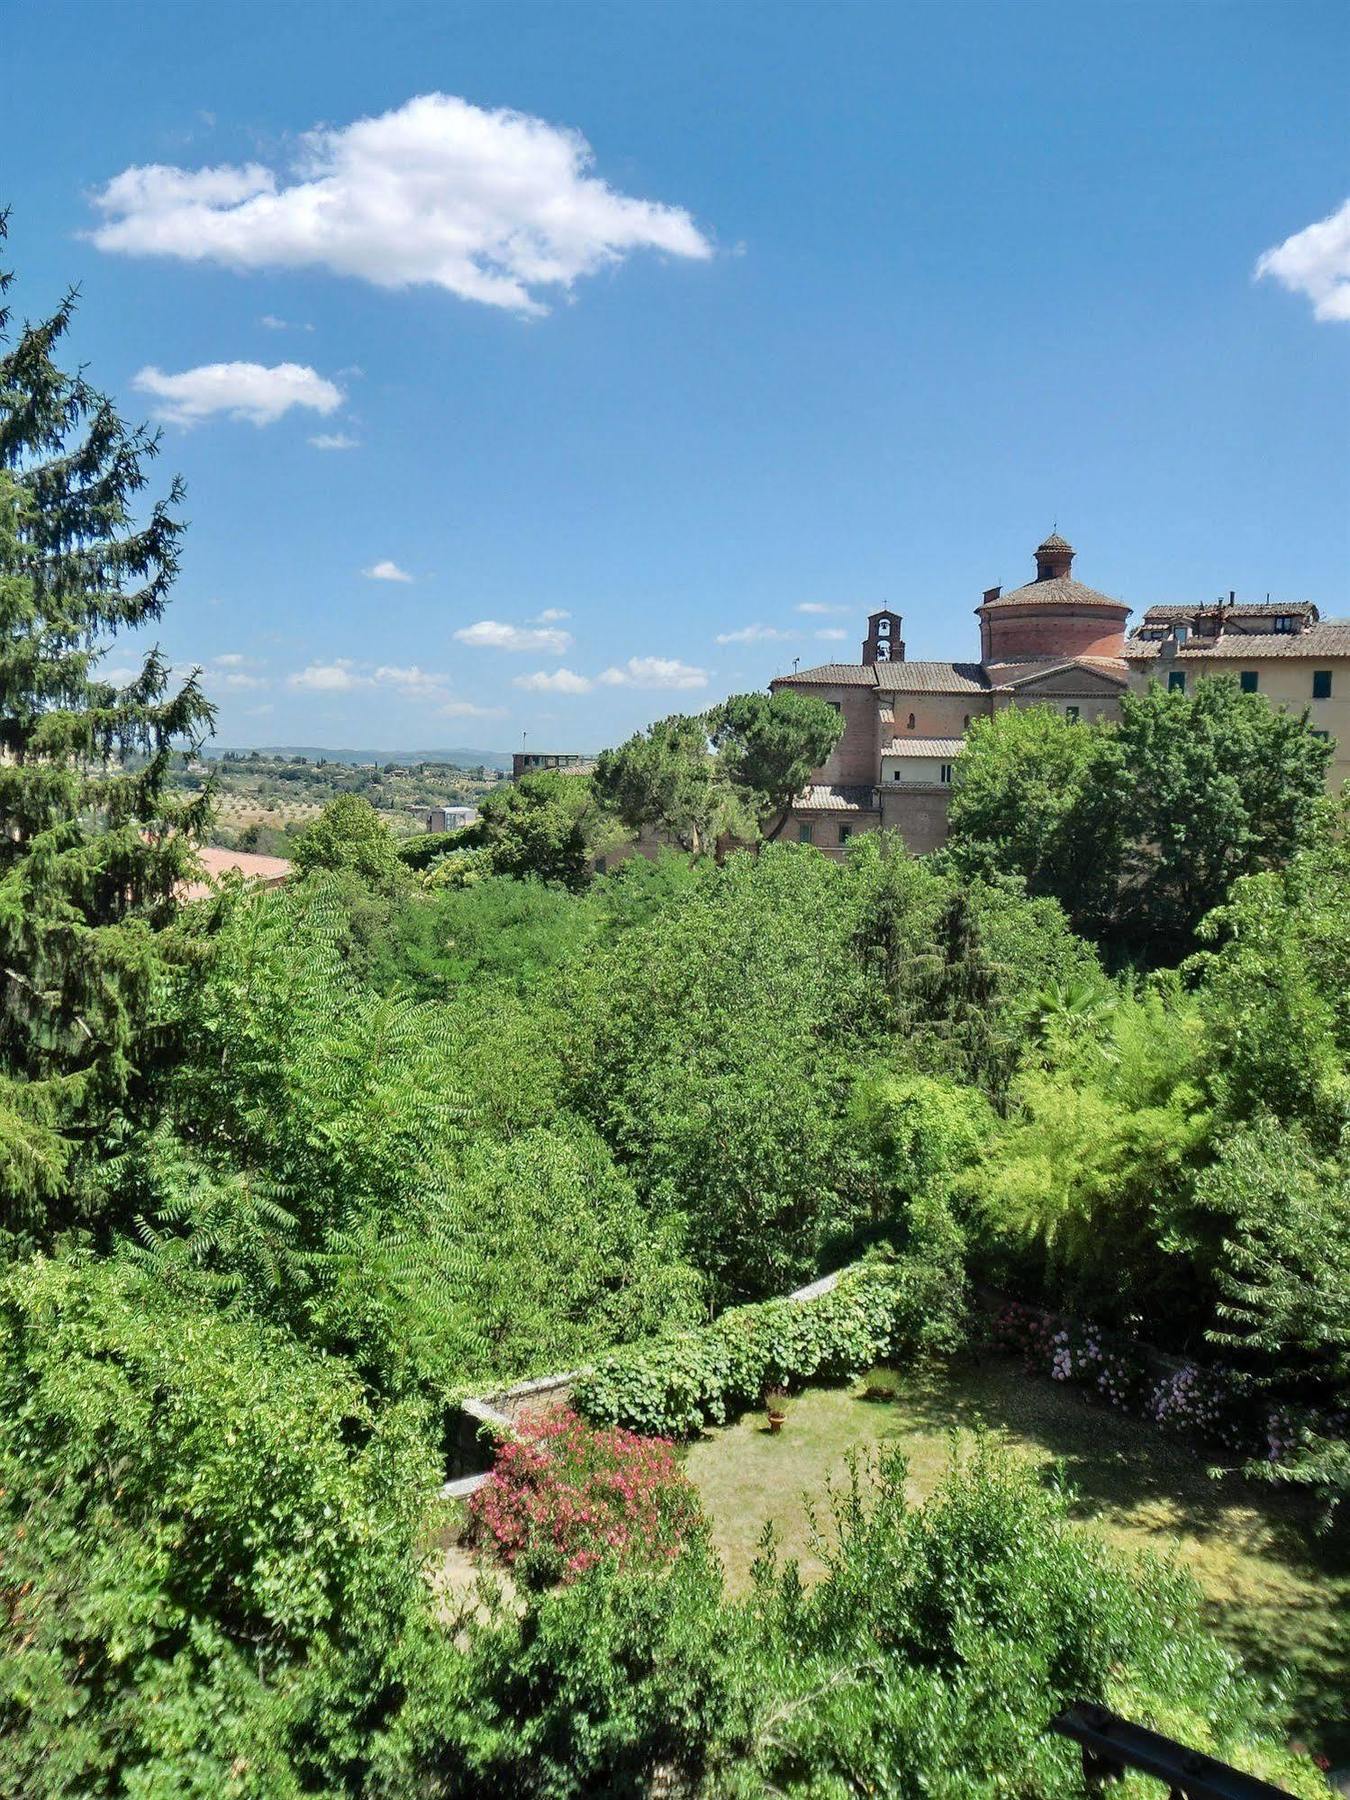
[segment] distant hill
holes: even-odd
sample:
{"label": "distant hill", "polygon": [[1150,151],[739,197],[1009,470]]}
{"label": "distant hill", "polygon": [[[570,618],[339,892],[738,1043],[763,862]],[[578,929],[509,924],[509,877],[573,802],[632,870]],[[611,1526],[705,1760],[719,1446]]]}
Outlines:
{"label": "distant hill", "polygon": [[202,755],[208,759],[216,759],[228,754],[246,755],[255,750],[262,756],[284,758],[303,756],[311,760],[324,759],[330,762],[357,765],[390,763],[407,766],[428,762],[448,764],[463,768],[486,767],[507,772],[511,767],[511,753],[470,748],[398,750],[331,749],[304,745],[292,746],[252,746],[238,747],[213,744],[203,750]]}

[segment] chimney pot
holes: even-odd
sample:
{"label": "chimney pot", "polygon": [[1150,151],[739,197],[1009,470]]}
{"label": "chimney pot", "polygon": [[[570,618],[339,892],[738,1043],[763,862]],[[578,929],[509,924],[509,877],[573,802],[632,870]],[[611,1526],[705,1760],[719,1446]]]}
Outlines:
{"label": "chimney pot", "polygon": [[997,600],[1000,596],[1001,592],[1001,585],[992,587],[984,591],[983,598],[983,603],[987,604]]}

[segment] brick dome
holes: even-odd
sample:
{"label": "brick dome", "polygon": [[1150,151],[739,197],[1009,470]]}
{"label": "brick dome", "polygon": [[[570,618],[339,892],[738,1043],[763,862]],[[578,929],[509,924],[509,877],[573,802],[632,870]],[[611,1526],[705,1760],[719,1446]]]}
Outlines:
{"label": "brick dome", "polygon": [[1024,659],[1119,658],[1124,654],[1124,626],[1130,610],[1125,603],[1084,585],[1071,575],[1074,547],[1054,532],[1035,549],[1036,580],[1006,594],[990,588],[976,611],[981,623],[982,660],[987,663]]}

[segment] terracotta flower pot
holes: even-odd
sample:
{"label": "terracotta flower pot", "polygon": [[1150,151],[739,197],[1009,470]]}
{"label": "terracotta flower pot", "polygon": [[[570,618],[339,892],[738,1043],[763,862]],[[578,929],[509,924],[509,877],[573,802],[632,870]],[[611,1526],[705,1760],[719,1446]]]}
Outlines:
{"label": "terracotta flower pot", "polygon": [[774,1435],[780,1433],[785,1422],[786,1414],[781,1411],[769,1411],[767,1415],[770,1433]]}

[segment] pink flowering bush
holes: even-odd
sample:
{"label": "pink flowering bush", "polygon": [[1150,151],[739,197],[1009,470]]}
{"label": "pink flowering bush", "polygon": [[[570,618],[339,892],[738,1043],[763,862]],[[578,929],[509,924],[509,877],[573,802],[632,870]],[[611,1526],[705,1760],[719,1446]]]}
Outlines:
{"label": "pink flowering bush", "polygon": [[669,1439],[640,1436],[623,1428],[597,1429],[563,1406],[520,1424],[515,1437],[501,1445],[492,1474],[469,1502],[474,1534],[532,1587],[569,1582],[608,1558],[624,1566],[670,1563],[706,1529],[695,1490],[678,1465]]}

